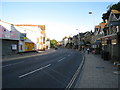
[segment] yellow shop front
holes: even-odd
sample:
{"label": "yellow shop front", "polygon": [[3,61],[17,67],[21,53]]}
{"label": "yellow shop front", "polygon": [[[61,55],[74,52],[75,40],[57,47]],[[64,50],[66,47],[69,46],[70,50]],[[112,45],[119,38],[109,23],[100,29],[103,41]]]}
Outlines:
{"label": "yellow shop front", "polygon": [[31,42],[25,42],[25,51],[34,51],[35,49],[35,44]]}

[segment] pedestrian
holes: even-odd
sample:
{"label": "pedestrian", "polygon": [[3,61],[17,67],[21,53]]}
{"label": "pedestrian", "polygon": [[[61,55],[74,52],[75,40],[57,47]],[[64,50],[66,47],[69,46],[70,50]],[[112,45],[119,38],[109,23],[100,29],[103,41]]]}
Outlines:
{"label": "pedestrian", "polygon": [[89,55],[90,50],[91,49],[87,48],[87,52]]}

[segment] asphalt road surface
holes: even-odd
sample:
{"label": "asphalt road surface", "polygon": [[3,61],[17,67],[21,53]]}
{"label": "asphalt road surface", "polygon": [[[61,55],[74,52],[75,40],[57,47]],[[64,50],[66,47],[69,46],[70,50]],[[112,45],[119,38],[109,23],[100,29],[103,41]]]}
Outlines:
{"label": "asphalt road surface", "polygon": [[59,49],[52,53],[51,53],[44,55],[37,56],[26,58],[14,60],[9,61],[5,62],[3,62],[1,67],[2,69],[2,88],[66,88],[70,82],[72,78],[76,72],[78,68],[79,67],[82,60],[83,60],[83,56],[82,55],[79,51],[67,49],[61,48],[59,48]]}

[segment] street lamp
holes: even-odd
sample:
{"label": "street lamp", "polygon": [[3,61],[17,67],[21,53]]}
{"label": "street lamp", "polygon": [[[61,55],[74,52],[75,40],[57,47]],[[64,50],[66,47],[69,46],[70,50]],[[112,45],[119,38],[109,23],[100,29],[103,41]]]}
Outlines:
{"label": "street lamp", "polygon": [[[89,11],[89,15],[92,15],[93,19],[92,17],[93,21],[93,26],[94,26],[95,22],[95,17],[93,16],[93,12],[91,11]],[[94,27],[93,27],[93,28],[94,28]]]}
{"label": "street lamp", "polygon": [[80,49],[80,44],[81,38],[79,32],[80,34],[79,29],[75,29],[78,31],[78,37],[77,35],[78,39],[77,43],[78,45],[78,49]]}
{"label": "street lamp", "polygon": [[92,14],[91,10],[89,13],[90,14]]}
{"label": "street lamp", "polygon": [[78,32],[79,34],[79,29],[76,29]]}

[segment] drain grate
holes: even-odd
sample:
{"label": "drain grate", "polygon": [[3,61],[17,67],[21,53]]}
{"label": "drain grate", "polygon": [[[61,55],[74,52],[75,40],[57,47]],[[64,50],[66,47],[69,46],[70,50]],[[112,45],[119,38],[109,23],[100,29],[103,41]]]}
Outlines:
{"label": "drain grate", "polygon": [[98,69],[104,69],[104,67],[95,67]]}

